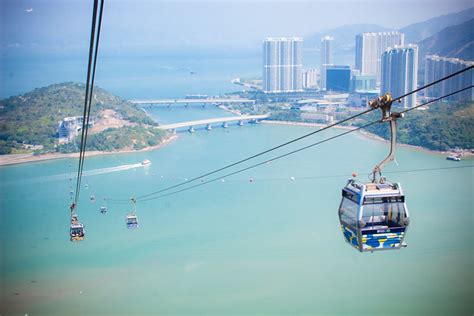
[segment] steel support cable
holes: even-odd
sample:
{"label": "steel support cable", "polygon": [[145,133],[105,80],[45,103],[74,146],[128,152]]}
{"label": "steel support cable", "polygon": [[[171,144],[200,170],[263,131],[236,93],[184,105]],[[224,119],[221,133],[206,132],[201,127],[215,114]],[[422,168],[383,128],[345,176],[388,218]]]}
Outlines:
{"label": "steel support cable", "polygon": [[[95,76],[97,60],[99,46],[99,42],[101,29],[103,9],[104,4],[104,0],[101,0],[100,7],[98,22],[97,33],[95,41],[93,66],[91,78],[89,94],[88,99],[87,122],[85,133],[83,149],[83,157],[81,163],[81,175],[82,175],[85,158],[86,147],[87,141],[89,124],[90,120],[90,114],[92,106],[93,89],[94,89]],[[80,183],[81,185],[82,176]]]}
{"label": "steel support cable", "polygon": [[[171,190],[176,188],[196,181],[211,175],[235,166],[273,151],[323,131],[368,113],[376,109],[370,109],[350,117],[327,126],[323,128],[306,134],[269,149],[225,166],[215,170],[196,177],[189,180],[185,182],[170,186],[141,196],[135,197],[136,200],[140,200],[163,192]],[[399,97],[395,98],[392,102],[400,100],[405,97],[448,79],[458,75],[474,67],[474,65],[454,73],[435,81],[430,83]],[[109,199],[109,201],[121,202],[130,201],[130,199]]]}
{"label": "steel support cable", "polygon": [[95,0],[94,3],[92,17],[90,38],[89,53],[87,74],[86,81],[86,85],[84,101],[83,122],[82,121],[81,139],[79,157],[78,169],[76,186],[75,201],[74,199],[76,205],[77,203],[80,191],[81,175],[82,177],[81,165],[83,154],[83,146],[86,124],[86,120],[88,104],[88,98],[90,77],[92,68],[93,44],[94,46],[95,29],[97,9],[97,0]]}
{"label": "steel support cable", "polygon": [[[314,143],[289,152],[267,160],[261,162],[218,177],[202,182],[198,184],[175,191],[165,194],[160,195],[150,198],[141,200],[141,202],[149,201],[160,198],[179,193],[202,186],[225,178],[234,175],[280,159],[294,154],[307,149],[321,144],[334,139],[370,126],[380,122],[380,120],[376,120],[361,126],[325,139]],[[405,113],[420,107],[425,106],[432,103],[461,92],[473,88],[473,85],[469,86],[451,93],[426,102],[408,109],[407,109],[399,113]]]}
{"label": "steel support cable", "polygon": [[408,93],[398,97],[392,100],[392,102],[395,102],[400,100],[410,95],[425,89],[441,82],[451,78],[467,71],[473,68],[474,68],[474,66],[470,66],[466,68],[456,72],[437,80],[425,85],[422,87],[416,89]]}
{"label": "steel support cable", "polygon": [[[349,176],[346,174],[340,174],[336,175],[329,175],[311,176],[295,177],[265,178],[254,178],[253,180],[256,182],[281,181],[286,181],[293,180],[291,181],[312,180],[318,179],[339,178],[343,178]],[[446,170],[457,169],[474,168],[474,165],[466,165],[464,166],[438,167],[428,168],[413,169],[392,171],[385,171],[384,174],[392,174],[411,173],[426,172],[431,171]],[[248,179],[230,179],[226,181],[233,182],[248,182]],[[113,201],[109,203],[116,204],[127,204],[129,203]],[[363,176],[369,175],[372,173],[364,173],[359,175]]]}
{"label": "steel support cable", "polygon": [[[85,155],[87,138],[89,123],[91,103],[91,99],[93,88],[93,84],[95,76],[96,63],[97,59],[97,52],[100,34],[103,6],[104,0],[101,1],[101,4],[99,18],[99,27],[96,38],[97,10],[98,0],[94,0],[91,29],[88,64],[87,77],[84,102],[84,106],[83,121],[81,135],[81,140],[79,156],[78,171],[74,204],[77,205],[80,193]],[[92,67],[93,56],[94,54],[94,61]],[[92,87],[91,84],[91,77],[92,79]]]}

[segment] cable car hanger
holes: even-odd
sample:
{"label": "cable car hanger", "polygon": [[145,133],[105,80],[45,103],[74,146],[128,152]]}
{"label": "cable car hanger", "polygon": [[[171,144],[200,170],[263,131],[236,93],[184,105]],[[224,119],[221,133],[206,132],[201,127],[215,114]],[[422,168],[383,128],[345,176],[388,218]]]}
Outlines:
{"label": "cable car hanger", "polygon": [[369,107],[374,110],[379,108],[382,112],[382,118],[380,122],[389,122],[390,128],[390,150],[388,155],[379,163],[374,167],[371,175],[371,179],[372,183],[379,183],[383,184],[385,182],[385,178],[382,175],[382,170],[385,165],[395,159],[396,146],[397,138],[397,119],[405,117],[403,113],[391,113],[391,106],[393,102],[391,94],[388,93],[369,102]]}

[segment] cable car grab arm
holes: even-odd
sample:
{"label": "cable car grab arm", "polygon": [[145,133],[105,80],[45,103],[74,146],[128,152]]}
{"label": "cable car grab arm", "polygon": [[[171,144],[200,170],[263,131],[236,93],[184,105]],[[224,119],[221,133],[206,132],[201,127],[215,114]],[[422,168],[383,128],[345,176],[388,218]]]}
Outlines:
{"label": "cable car grab arm", "polygon": [[403,117],[403,114],[397,113],[391,113],[392,98],[390,93],[388,93],[370,102],[369,106],[374,109],[379,108],[382,110],[382,117],[381,122],[389,122],[390,126],[390,151],[386,158],[385,158],[378,164],[374,168],[372,172],[372,182],[376,183],[378,175],[379,181],[383,182],[381,175],[382,168],[389,162],[394,160],[395,158],[397,134],[397,127],[396,120],[401,117]]}

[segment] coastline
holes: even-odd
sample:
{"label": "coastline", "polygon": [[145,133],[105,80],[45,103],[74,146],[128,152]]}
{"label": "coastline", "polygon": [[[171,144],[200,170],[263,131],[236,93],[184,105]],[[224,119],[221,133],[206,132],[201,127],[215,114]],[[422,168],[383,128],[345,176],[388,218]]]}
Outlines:
{"label": "coastline", "polygon": [[[80,153],[49,153],[41,155],[35,156],[31,153],[32,154],[18,154],[0,155],[0,167],[3,166],[28,163],[37,162],[56,159],[71,158],[78,158]],[[176,135],[171,135],[171,136],[164,138],[160,144],[153,146],[147,147],[140,150],[133,150],[127,149],[115,151],[88,151],[85,153],[85,157],[120,154],[131,153],[137,153],[157,150],[167,145],[179,137]]]}
{"label": "coastline", "polygon": [[[328,124],[301,122],[287,121],[265,120],[260,121],[266,124],[285,125],[315,127],[323,128],[329,125]],[[397,143],[397,146],[400,146],[414,149],[415,150],[427,153],[438,155],[443,155],[445,156],[453,153],[450,151],[440,151],[428,149],[423,147],[414,145]],[[389,141],[375,134],[362,130],[361,130],[356,133],[369,139],[381,142],[389,143],[387,142]],[[348,130],[353,130],[358,127],[346,126],[341,126],[337,125],[333,128]],[[463,152],[463,156],[468,157],[474,157],[474,154],[469,152]]]}

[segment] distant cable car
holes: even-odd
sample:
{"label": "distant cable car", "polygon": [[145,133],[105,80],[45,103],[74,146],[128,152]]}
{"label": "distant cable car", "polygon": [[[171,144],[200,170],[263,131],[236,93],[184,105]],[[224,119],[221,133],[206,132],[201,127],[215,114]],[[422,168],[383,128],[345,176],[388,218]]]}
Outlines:
{"label": "distant cable car", "polygon": [[84,240],[85,233],[84,226],[82,223],[78,222],[71,224],[70,229],[70,240],[73,241],[80,241]]}
{"label": "distant cable car", "polygon": [[73,203],[70,208],[71,210],[71,215],[70,236],[70,241],[80,241],[84,240],[85,234],[84,225],[78,221],[78,218],[76,213],[75,212],[75,203]]}
{"label": "distant cable car", "polygon": [[104,205],[99,208],[101,209],[99,209],[101,214],[106,214],[107,212],[107,201],[105,197],[104,199]]}
{"label": "distant cable car", "polygon": [[135,198],[132,198],[131,201],[133,205],[133,211],[127,214],[126,218],[126,222],[127,228],[131,229],[140,227],[139,226],[138,224],[138,220],[136,214],[136,202]]}
{"label": "distant cable car", "polygon": [[131,229],[134,228],[138,228],[138,222],[137,217],[135,213],[128,213],[126,218],[126,222],[127,228]]}
{"label": "distant cable car", "polygon": [[396,121],[401,115],[397,113],[390,113],[392,98],[387,94],[373,101],[369,105],[373,108],[381,108],[383,116],[382,122],[390,122],[391,134],[391,146],[389,155],[373,169],[371,183],[362,183],[350,178],[342,192],[342,198],[339,209],[339,220],[346,241],[361,252],[392,249],[398,249],[406,245],[404,241],[406,231],[409,224],[409,216],[405,201],[405,196],[399,183],[391,183],[381,176],[381,171],[384,165],[395,158],[396,140]]}

